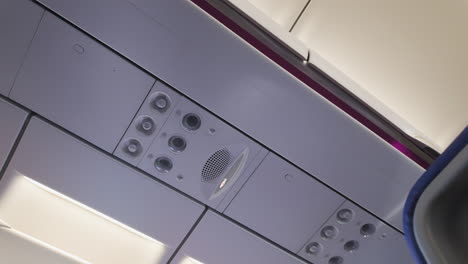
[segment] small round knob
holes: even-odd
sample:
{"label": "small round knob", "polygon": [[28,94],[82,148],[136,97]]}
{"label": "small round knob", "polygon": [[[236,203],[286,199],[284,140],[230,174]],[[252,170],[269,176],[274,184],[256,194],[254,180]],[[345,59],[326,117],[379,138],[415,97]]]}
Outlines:
{"label": "small round knob", "polygon": [[336,227],[332,226],[324,226],[326,227],[322,228],[321,233],[320,233],[322,238],[327,240],[336,238],[338,234],[338,229]]}
{"label": "small round knob", "polygon": [[306,250],[307,253],[313,255],[317,255],[322,249],[322,245],[320,243],[316,242],[312,242],[307,245]]}
{"label": "small round knob", "polygon": [[336,216],[339,223],[348,223],[353,219],[354,215],[353,211],[349,209],[345,208],[338,211],[337,216]]}

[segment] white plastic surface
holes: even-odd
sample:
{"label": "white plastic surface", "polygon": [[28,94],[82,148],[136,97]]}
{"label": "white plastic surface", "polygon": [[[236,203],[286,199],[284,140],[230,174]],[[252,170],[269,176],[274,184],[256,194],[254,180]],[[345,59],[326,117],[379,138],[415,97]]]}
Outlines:
{"label": "white plastic surface", "polygon": [[[81,214],[76,213],[76,218],[85,217],[81,231],[79,226],[68,230],[68,225],[63,225],[61,221],[72,221],[66,205],[57,204],[63,199],[42,202],[27,211],[27,218],[9,201],[15,201],[22,206],[21,200],[12,199],[18,195],[24,195],[25,192],[13,193],[15,186],[28,189],[27,193],[34,194],[30,189],[40,184],[85,206],[117,221],[157,241],[162,245],[160,263],[164,263],[183,239],[203,210],[203,206],[196,203],[153,180],[128,168],[110,157],[96,150],[65,133],[34,117],[30,123],[12,160],[0,184],[0,218],[16,229],[54,246],[70,248],[78,252],[85,252],[87,256],[101,256],[112,259],[114,249],[107,244],[99,247],[99,241],[114,238],[113,233],[100,233],[107,229],[106,223],[93,221]],[[17,184],[23,181],[23,176],[39,183],[32,185]],[[96,231],[86,228],[95,224],[101,224],[105,227]],[[116,243],[125,243],[125,239],[115,235]],[[85,237],[97,238],[84,242]],[[57,211],[53,214],[54,208],[63,208]],[[125,250],[133,250],[127,246]],[[44,221],[49,218],[51,222]],[[94,240],[98,244],[92,244]],[[92,247],[91,253],[88,247]]]}
{"label": "white plastic surface", "polygon": [[[298,253],[301,256],[315,264],[330,264],[330,259],[334,257],[342,257],[343,263],[350,264],[375,263],[383,264],[406,263],[413,263],[413,260],[405,241],[404,236],[353,204],[347,201],[329,216],[329,219],[317,230],[313,236],[303,247]],[[337,216],[339,211],[346,208],[352,212],[352,216],[349,222],[340,221]],[[321,246],[321,250],[315,255],[307,253],[307,248],[309,243],[318,242]],[[332,226],[337,229],[336,237],[332,238],[323,235],[322,231],[326,227]],[[369,232],[361,234],[361,227],[367,224],[372,224],[375,228],[374,232]],[[353,250],[345,250],[345,244],[350,241],[356,241],[358,246]]]}
{"label": "white plastic surface", "polygon": [[0,3],[0,74],[0,94],[7,96],[13,84],[17,73],[23,61],[31,41],[33,37],[44,10],[31,0],[2,0]]}
{"label": "white plastic surface", "polygon": [[[228,0],[238,9],[268,31],[279,40],[288,46],[300,56],[302,60],[306,60],[308,56],[308,48],[299,40],[288,31],[306,4],[307,0],[283,1],[274,1],[277,3],[272,3],[269,1],[271,3],[261,3],[261,1],[257,1],[257,3],[250,3],[254,1],[242,0]],[[275,14],[269,13],[274,9],[268,9],[275,5],[280,11]]]}
{"label": "white plastic surface", "polygon": [[336,80],[407,133],[429,145],[440,152],[444,150],[468,123],[468,73],[468,9],[466,1],[443,1],[431,0],[422,2],[399,0],[380,2],[369,0],[343,1],[338,0],[312,0],[292,32],[300,40],[316,55],[324,60],[311,62]]}
{"label": "white plastic surface", "polygon": [[297,252],[309,238],[323,223],[332,212],[343,203],[345,199],[314,179],[272,153],[270,152],[225,211],[227,215],[292,251]]}
{"label": "white plastic surface", "polygon": [[[153,142],[144,155],[138,167],[213,208],[217,208],[229,189],[225,191],[217,197],[210,199],[212,193],[207,191],[216,180],[207,182],[202,181],[202,171],[206,162],[216,152],[220,150],[226,149],[231,152],[233,158],[240,154],[241,151],[247,148],[248,152],[247,161],[237,181],[245,182],[249,176],[247,171],[250,166],[256,168],[261,160],[255,159],[257,155],[266,155],[266,151],[262,151],[260,146],[220,120],[185,98],[181,98],[179,103],[174,109],[171,115]],[[182,122],[184,115],[194,113],[199,116],[201,120],[201,124],[200,128],[194,131],[189,131],[183,127]],[[169,149],[168,140],[173,136],[179,136],[185,139],[187,145],[184,151],[177,153]],[[173,167],[168,173],[161,173],[155,167],[155,160],[160,157],[168,157],[173,162]]]}
{"label": "white plastic surface", "polygon": [[309,0],[290,0],[286,1],[282,0],[236,0],[236,2],[248,2],[254,6],[275,22],[280,25],[286,30],[289,31],[289,30],[299,16],[301,12],[306,5]]}
{"label": "white plastic surface", "polygon": [[20,131],[27,116],[27,112],[5,101],[0,98],[0,168],[3,167],[5,161]]}
{"label": "white plastic surface", "polygon": [[281,264],[306,264],[245,230],[221,216],[217,215],[210,211],[208,211],[170,264],[236,264],[242,263]]}
{"label": "white plastic surface", "polygon": [[61,253],[56,250],[47,247],[39,243],[33,239],[10,228],[6,228],[0,227],[0,253],[3,263],[16,264],[38,263],[57,264],[87,264],[83,262],[72,258]]}
{"label": "white plastic surface", "polygon": [[97,42],[50,13],[46,13],[43,18],[25,61],[11,92],[11,98],[61,126],[109,152],[113,151],[154,82],[154,79]]}
{"label": "white plastic surface", "polygon": [[135,1],[131,3],[122,0],[106,1],[40,0],[64,17],[165,81],[289,160],[397,227],[401,228],[401,210],[406,195],[423,170],[405,156],[273,63],[189,1],[181,0]]}

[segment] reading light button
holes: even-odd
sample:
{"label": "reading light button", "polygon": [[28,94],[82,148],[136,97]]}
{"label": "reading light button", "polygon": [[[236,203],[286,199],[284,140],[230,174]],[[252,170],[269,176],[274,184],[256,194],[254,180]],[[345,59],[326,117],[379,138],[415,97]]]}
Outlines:
{"label": "reading light button", "polygon": [[123,147],[123,151],[129,155],[133,156],[137,156],[138,155],[142,152],[142,148],[141,144],[138,140],[134,139],[129,139],[127,140],[126,140]]}
{"label": "reading light button", "polygon": [[140,117],[137,125],[137,129],[142,133],[146,135],[151,135],[154,131],[156,127],[154,120],[150,117],[148,116],[142,116],[144,117]]}
{"label": "reading light button", "polygon": [[307,245],[306,250],[307,253],[313,255],[317,255],[321,250],[322,252],[322,245],[320,243],[316,242],[312,242]]}
{"label": "reading light button", "polygon": [[170,109],[170,101],[168,97],[164,94],[160,94],[156,96],[156,97],[153,101],[153,105],[155,109],[162,113],[164,113],[169,107]]}
{"label": "reading light button", "polygon": [[352,210],[346,208],[338,211],[337,215],[336,215],[338,222],[344,224],[344,223],[348,223],[354,218],[354,214]]}
{"label": "reading light button", "polygon": [[320,234],[322,238],[327,240],[334,239],[337,237],[338,233],[338,229],[336,227],[332,226],[326,226],[321,230]]}

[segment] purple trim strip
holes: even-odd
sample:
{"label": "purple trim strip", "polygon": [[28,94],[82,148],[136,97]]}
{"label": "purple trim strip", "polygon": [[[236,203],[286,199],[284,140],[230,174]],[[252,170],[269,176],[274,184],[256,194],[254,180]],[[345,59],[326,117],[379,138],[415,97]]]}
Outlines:
{"label": "purple trim strip", "polygon": [[287,61],[283,57],[272,50],[266,45],[260,41],[236,23],[214,7],[205,0],[191,0],[191,1],[247,42],[287,71],[325,98],[359,122],[384,140],[391,144],[395,148],[426,170],[430,165],[420,157],[384,131],[340,99],[312,79],[303,72]]}

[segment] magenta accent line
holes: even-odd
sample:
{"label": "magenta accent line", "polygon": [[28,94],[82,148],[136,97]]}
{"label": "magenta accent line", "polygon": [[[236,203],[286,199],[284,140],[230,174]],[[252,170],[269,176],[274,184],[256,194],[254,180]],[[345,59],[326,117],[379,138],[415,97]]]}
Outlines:
{"label": "magenta accent line", "polygon": [[431,165],[402,144],[369,120],[333,94],[325,88],[316,82],[296,67],[287,61],[280,55],[274,51],[217,9],[210,4],[205,0],[190,0],[195,4],[247,42],[273,61],[300,80],[312,89],[363,125],[372,131],[381,138],[392,145],[396,149],[408,157],[423,168],[426,169]]}

